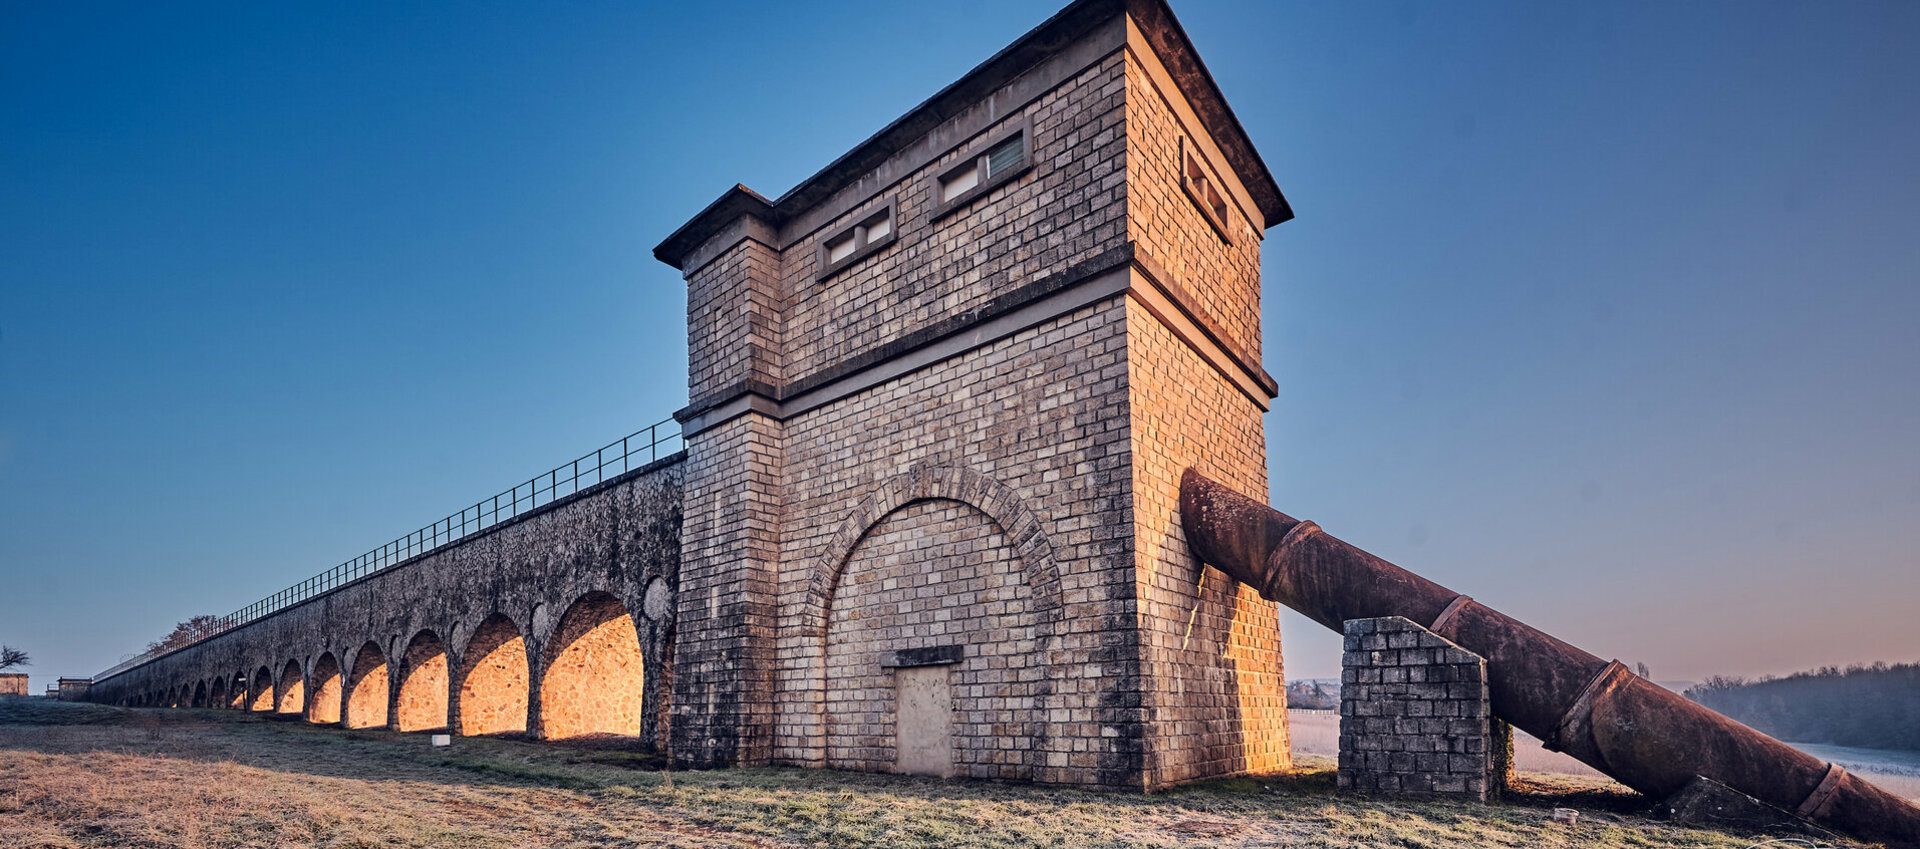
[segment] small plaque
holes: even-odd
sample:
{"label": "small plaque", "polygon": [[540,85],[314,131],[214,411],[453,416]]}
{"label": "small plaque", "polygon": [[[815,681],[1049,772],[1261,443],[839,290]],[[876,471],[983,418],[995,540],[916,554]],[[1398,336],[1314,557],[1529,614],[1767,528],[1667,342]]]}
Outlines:
{"label": "small plaque", "polygon": [[885,669],[958,664],[964,657],[964,647],[959,645],[897,650],[883,657],[881,666]]}

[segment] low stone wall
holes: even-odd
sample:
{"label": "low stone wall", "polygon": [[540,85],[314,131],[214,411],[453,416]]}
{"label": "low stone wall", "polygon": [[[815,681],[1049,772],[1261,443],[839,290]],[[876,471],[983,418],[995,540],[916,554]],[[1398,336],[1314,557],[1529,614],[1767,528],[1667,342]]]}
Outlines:
{"label": "low stone wall", "polygon": [[24,696],[28,694],[28,675],[24,673],[0,673],[0,696]]}
{"label": "low stone wall", "polygon": [[1345,621],[1338,782],[1341,792],[1381,796],[1453,796],[1485,801],[1502,791],[1511,770],[1511,731],[1490,713],[1485,660],[1401,616]]}

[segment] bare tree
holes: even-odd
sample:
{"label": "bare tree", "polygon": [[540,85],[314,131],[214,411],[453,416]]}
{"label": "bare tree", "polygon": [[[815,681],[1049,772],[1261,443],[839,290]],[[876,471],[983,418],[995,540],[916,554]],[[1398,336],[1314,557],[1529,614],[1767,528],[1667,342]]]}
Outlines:
{"label": "bare tree", "polygon": [[9,646],[0,645],[0,671],[17,666],[30,666],[30,657],[25,651],[16,649]]}
{"label": "bare tree", "polygon": [[212,615],[199,615],[177,624],[171,633],[161,640],[149,644],[148,651],[157,654],[182,647],[219,632],[223,629],[220,618]]}

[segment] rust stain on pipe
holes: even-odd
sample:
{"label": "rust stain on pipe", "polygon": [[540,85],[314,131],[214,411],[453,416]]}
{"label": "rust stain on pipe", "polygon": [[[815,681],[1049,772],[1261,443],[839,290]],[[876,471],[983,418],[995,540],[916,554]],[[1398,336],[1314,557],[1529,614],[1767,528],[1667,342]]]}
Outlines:
{"label": "rust stain on pipe", "polygon": [[1199,559],[1338,633],[1346,619],[1401,615],[1486,658],[1493,713],[1637,791],[1662,800],[1674,795],[1697,775],[1709,778],[1829,829],[1890,846],[1920,848],[1920,809],[1902,798],[1631,673],[1621,663],[1607,661],[1322,532],[1313,522],[1296,520],[1190,470],[1182,478],[1180,506],[1187,541]]}

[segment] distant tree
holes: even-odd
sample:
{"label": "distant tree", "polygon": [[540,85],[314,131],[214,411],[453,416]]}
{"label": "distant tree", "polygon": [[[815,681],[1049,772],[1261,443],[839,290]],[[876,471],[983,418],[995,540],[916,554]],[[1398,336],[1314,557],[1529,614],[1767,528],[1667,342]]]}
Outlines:
{"label": "distant tree", "polygon": [[1753,680],[1716,676],[1687,690],[1685,696],[1764,732],[1788,741],[1874,748],[1920,751],[1920,664],[1894,664],[1879,663],[1841,668],[1829,666],[1780,678],[1768,676]]}
{"label": "distant tree", "polygon": [[177,624],[171,633],[161,640],[149,644],[148,651],[156,654],[165,652],[185,646],[223,630],[220,618],[212,615],[199,615]]}
{"label": "distant tree", "polygon": [[1643,662],[1636,662],[1634,669],[1635,674],[1644,679],[1652,680],[1652,674],[1648,665]]}
{"label": "distant tree", "polygon": [[25,651],[16,649],[9,646],[0,645],[0,671],[17,666],[25,666],[30,665],[30,657]]}

